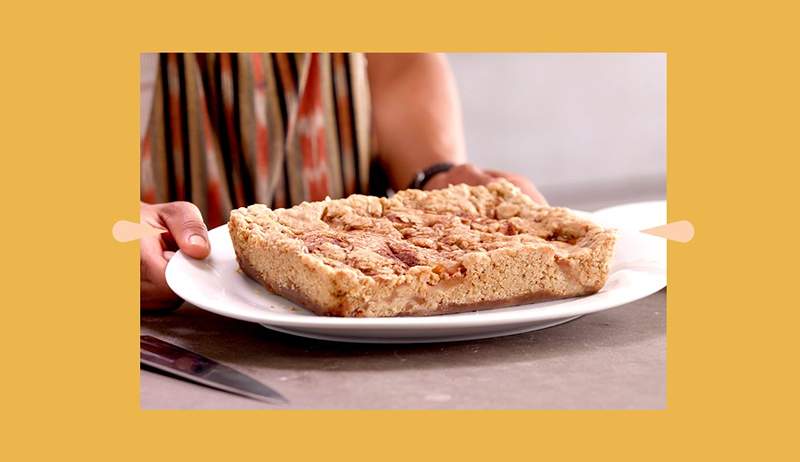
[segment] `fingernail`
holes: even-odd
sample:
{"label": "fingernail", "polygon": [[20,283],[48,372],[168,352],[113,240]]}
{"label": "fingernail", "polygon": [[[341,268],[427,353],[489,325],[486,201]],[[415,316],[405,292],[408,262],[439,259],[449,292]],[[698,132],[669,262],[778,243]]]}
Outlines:
{"label": "fingernail", "polygon": [[164,259],[167,261],[169,261],[175,254],[175,252],[171,251],[164,251],[162,254]]}
{"label": "fingernail", "polygon": [[190,236],[188,240],[189,244],[194,245],[203,246],[206,244],[206,240],[201,236],[197,234],[194,234]]}

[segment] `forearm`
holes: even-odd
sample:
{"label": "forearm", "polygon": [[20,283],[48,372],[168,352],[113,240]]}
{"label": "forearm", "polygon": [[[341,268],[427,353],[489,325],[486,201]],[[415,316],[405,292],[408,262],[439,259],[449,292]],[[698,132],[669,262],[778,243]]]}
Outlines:
{"label": "forearm", "polygon": [[386,169],[395,190],[404,189],[417,172],[436,163],[449,162],[460,164],[466,161],[460,106],[456,86],[445,57],[438,54],[369,54],[368,59],[368,75],[370,83],[373,113],[372,118],[377,139],[379,158]]}

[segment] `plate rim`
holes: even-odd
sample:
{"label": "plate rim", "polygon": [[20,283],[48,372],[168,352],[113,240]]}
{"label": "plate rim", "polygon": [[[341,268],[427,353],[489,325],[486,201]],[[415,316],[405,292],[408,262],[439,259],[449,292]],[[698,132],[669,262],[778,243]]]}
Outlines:
{"label": "plate rim", "polygon": [[443,343],[478,340],[509,336],[555,327],[581,318],[585,315],[578,315],[565,318],[545,320],[543,325],[536,325],[526,324],[509,326],[502,330],[494,330],[490,332],[481,331],[471,334],[450,335],[446,334],[440,335],[429,334],[416,337],[410,336],[382,337],[358,336],[349,336],[345,334],[322,334],[301,330],[296,330],[280,326],[274,326],[263,323],[259,323],[264,328],[289,335],[293,335],[316,340],[336,342],[370,344],[411,344],[434,343]]}
{"label": "plate rim", "polygon": [[[666,258],[663,267],[646,272],[651,276],[648,287],[635,291],[630,290],[599,308],[593,299],[604,295],[603,290],[595,294],[558,300],[551,306],[542,306],[538,303],[515,306],[513,311],[487,310],[453,314],[419,317],[349,318],[311,315],[297,315],[264,311],[259,312],[259,316],[250,316],[245,313],[220,308],[187,294],[177,282],[176,272],[182,264],[190,264],[187,257],[180,250],[168,261],[165,277],[171,289],[189,303],[207,311],[234,319],[281,327],[298,328],[325,328],[333,331],[357,328],[380,328],[394,330],[413,328],[472,327],[508,325],[515,325],[589,314],[621,306],[651,295],[667,286]],[[209,231],[209,239],[223,233],[230,240],[226,223]],[[280,298],[282,303],[288,303],[307,312],[303,307],[269,292],[262,287],[266,297]],[[651,204],[665,201],[648,201],[614,206],[599,210],[594,213],[625,206]]]}

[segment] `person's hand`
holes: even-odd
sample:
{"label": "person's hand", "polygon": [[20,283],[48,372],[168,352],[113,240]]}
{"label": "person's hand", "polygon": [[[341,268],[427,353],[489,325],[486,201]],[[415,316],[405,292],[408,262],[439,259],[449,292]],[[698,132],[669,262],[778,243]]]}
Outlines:
{"label": "person's hand", "polygon": [[521,191],[529,196],[536,202],[547,206],[547,202],[532,182],[519,175],[491,170],[483,170],[478,168],[471,164],[463,164],[454,167],[447,171],[435,175],[425,184],[424,189],[429,190],[446,188],[449,184],[459,184],[463,183],[474,186],[487,184],[498,178],[504,178],[521,189]]}
{"label": "person's hand", "polygon": [[140,302],[142,310],[161,310],[177,308],[183,301],[171,291],[166,282],[165,271],[167,263],[178,249],[192,257],[200,259],[207,257],[210,251],[206,226],[199,210],[195,205],[187,202],[171,202],[162,204],[141,204],[140,215],[140,223],[146,223],[155,228],[168,230],[157,236],[149,236],[141,239],[140,262]]}

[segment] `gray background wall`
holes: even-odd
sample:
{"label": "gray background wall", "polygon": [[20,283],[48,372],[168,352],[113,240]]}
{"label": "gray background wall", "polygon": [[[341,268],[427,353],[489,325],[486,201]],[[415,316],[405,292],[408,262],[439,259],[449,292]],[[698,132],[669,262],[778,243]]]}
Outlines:
{"label": "gray background wall", "polygon": [[544,53],[500,54],[448,54],[461,95],[468,152],[472,161],[481,166],[514,171],[532,178],[552,204],[590,209],[628,201],[665,198],[666,150],[666,55],[662,53],[586,53],[548,54]]}

